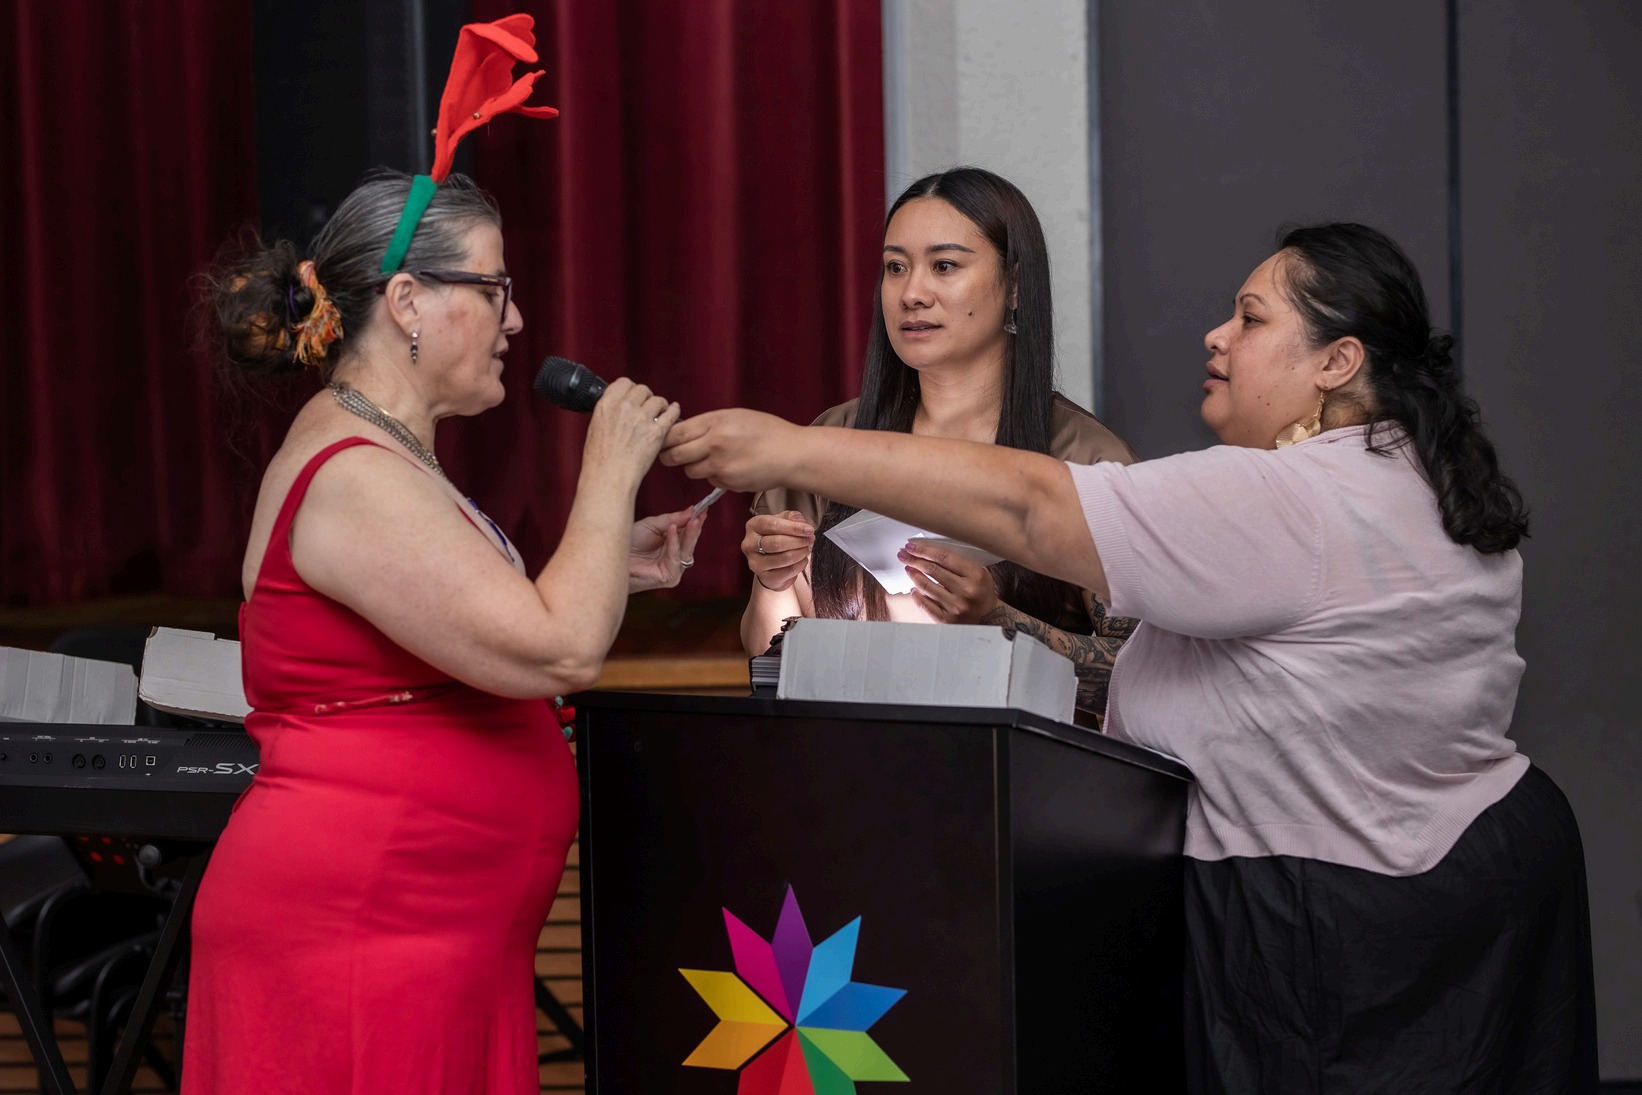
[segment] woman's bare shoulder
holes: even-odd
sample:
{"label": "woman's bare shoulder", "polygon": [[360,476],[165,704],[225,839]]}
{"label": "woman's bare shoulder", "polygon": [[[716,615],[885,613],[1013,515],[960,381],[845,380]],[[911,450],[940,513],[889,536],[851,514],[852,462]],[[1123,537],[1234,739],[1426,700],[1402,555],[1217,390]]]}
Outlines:
{"label": "woman's bare shoulder", "polygon": [[321,392],[302,407],[264,472],[259,488],[242,571],[243,592],[249,597],[262,564],[275,523],[294,484],[310,460],[334,443],[354,436],[374,443],[341,452],[323,468],[326,489],[345,489],[386,473],[396,479],[401,468],[408,475],[407,484],[414,478],[425,478],[396,454],[383,447],[381,438],[370,436],[380,431],[337,406],[327,393]]}
{"label": "woman's bare shoulder", "polygon": [[258,521],[267,513],[270,520],[279,510],[292,485],[312,458],[337,441],[356,436],[372,440],[373,428],[336,405],[323,391],[302,407],[264,472],[259,488],[256,511]]}

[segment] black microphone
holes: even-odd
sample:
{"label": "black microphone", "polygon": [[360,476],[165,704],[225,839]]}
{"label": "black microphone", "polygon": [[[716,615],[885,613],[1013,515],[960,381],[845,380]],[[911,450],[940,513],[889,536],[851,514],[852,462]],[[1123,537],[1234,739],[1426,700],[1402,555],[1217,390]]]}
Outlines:
{"label": "black microphone", "polygon": [[584,366],[556,356],[549,356],[544,361],[533,382],[533,392],[566,410],[581,413],[591,413],[607,386],[606,382]]}

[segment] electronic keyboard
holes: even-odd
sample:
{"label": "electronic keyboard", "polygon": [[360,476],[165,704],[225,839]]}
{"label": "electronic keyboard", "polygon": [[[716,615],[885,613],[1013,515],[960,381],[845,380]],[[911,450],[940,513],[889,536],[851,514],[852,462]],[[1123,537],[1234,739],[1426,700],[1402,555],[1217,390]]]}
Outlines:
{"label": "electronic keyboard", "polygon": [[142,727],[18,723],[0,722],[0,832],[111,835],[148,839],[212,842],[220,835],[235,802],[257,771],[260,756],[253,740],[241,731],[177,730]]}

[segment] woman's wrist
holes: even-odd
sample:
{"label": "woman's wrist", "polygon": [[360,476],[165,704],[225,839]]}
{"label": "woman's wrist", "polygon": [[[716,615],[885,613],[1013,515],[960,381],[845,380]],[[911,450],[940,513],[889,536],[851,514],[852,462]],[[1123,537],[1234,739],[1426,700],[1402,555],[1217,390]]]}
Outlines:
{"label": "woman's wrist", "polygon": [[983,625],[998,626],[1004,629],[1008,635],[1012,636],[1019,622],[1027,617],[1022,613],[1000,599],[993,608],[981,616],[977,622]]}
{"label": "woman's wrist", "polygon": [[[584,464],[578,477],[577,496],[586,493],[589,497],[600,498],[616,497],[625,500],[630,506],[636,499],[645,471],[634,471],[628,468]],[[627,519],[629,525],[632,520],[630,515]]]}

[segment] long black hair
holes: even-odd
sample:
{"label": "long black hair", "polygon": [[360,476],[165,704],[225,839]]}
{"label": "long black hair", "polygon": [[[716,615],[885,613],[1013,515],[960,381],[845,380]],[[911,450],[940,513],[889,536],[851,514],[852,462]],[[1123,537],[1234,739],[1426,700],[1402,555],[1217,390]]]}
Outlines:
{"label": "long black hair", "polygon": [[[999,278],[1014,295],[1016,334],[1006,336],[1003,387],[995,444],[1047,454],[1051,440],[1055,382],[1053,320],[1048,254],[1039,220],[1028,199],[1015,185],[993,173],[976,167],[958,167],[921,178],[907,187],[890,207],[885,227],[908,201],[938,197],[971,221],[999,253]],[[873,318],[854,428],[906,432],[911,431],[920,399],[919,374],[898,357],[889,339],[882,307],[882,267],[873,296]],[[864,579],[859,566],[824,536],[817,536],[810,568],[817,615],[830,618],[886,619],[883,587]],[[1028,614],[1052,620],[1066,602],[1065,585],[1009,562],[991,568],[1002,599]],[[822,532],[855,513],[857,508],[832,503],[823,518]]]}
{"label": "long black hair", "polygon": [[1355,336],[1367,351],[1369,447],[1377,452],[1389,451],[1375,436],[1381,424],[1400,423],[1437,498],[1445,531],[1451,540],[1490,554],[1511,550],[1529,533],[1528,513],[1517,486],[1500,471],[1496,451],[1481,425],[1478,404],[1462,392],[1452,356],[1453,338],[1431,327],[1427,298],[1415,267],[1398,245],[1381,231],[1356,223],[1336,223],[1278,230],[1283,290],[1298,310],[1314,347]]}

